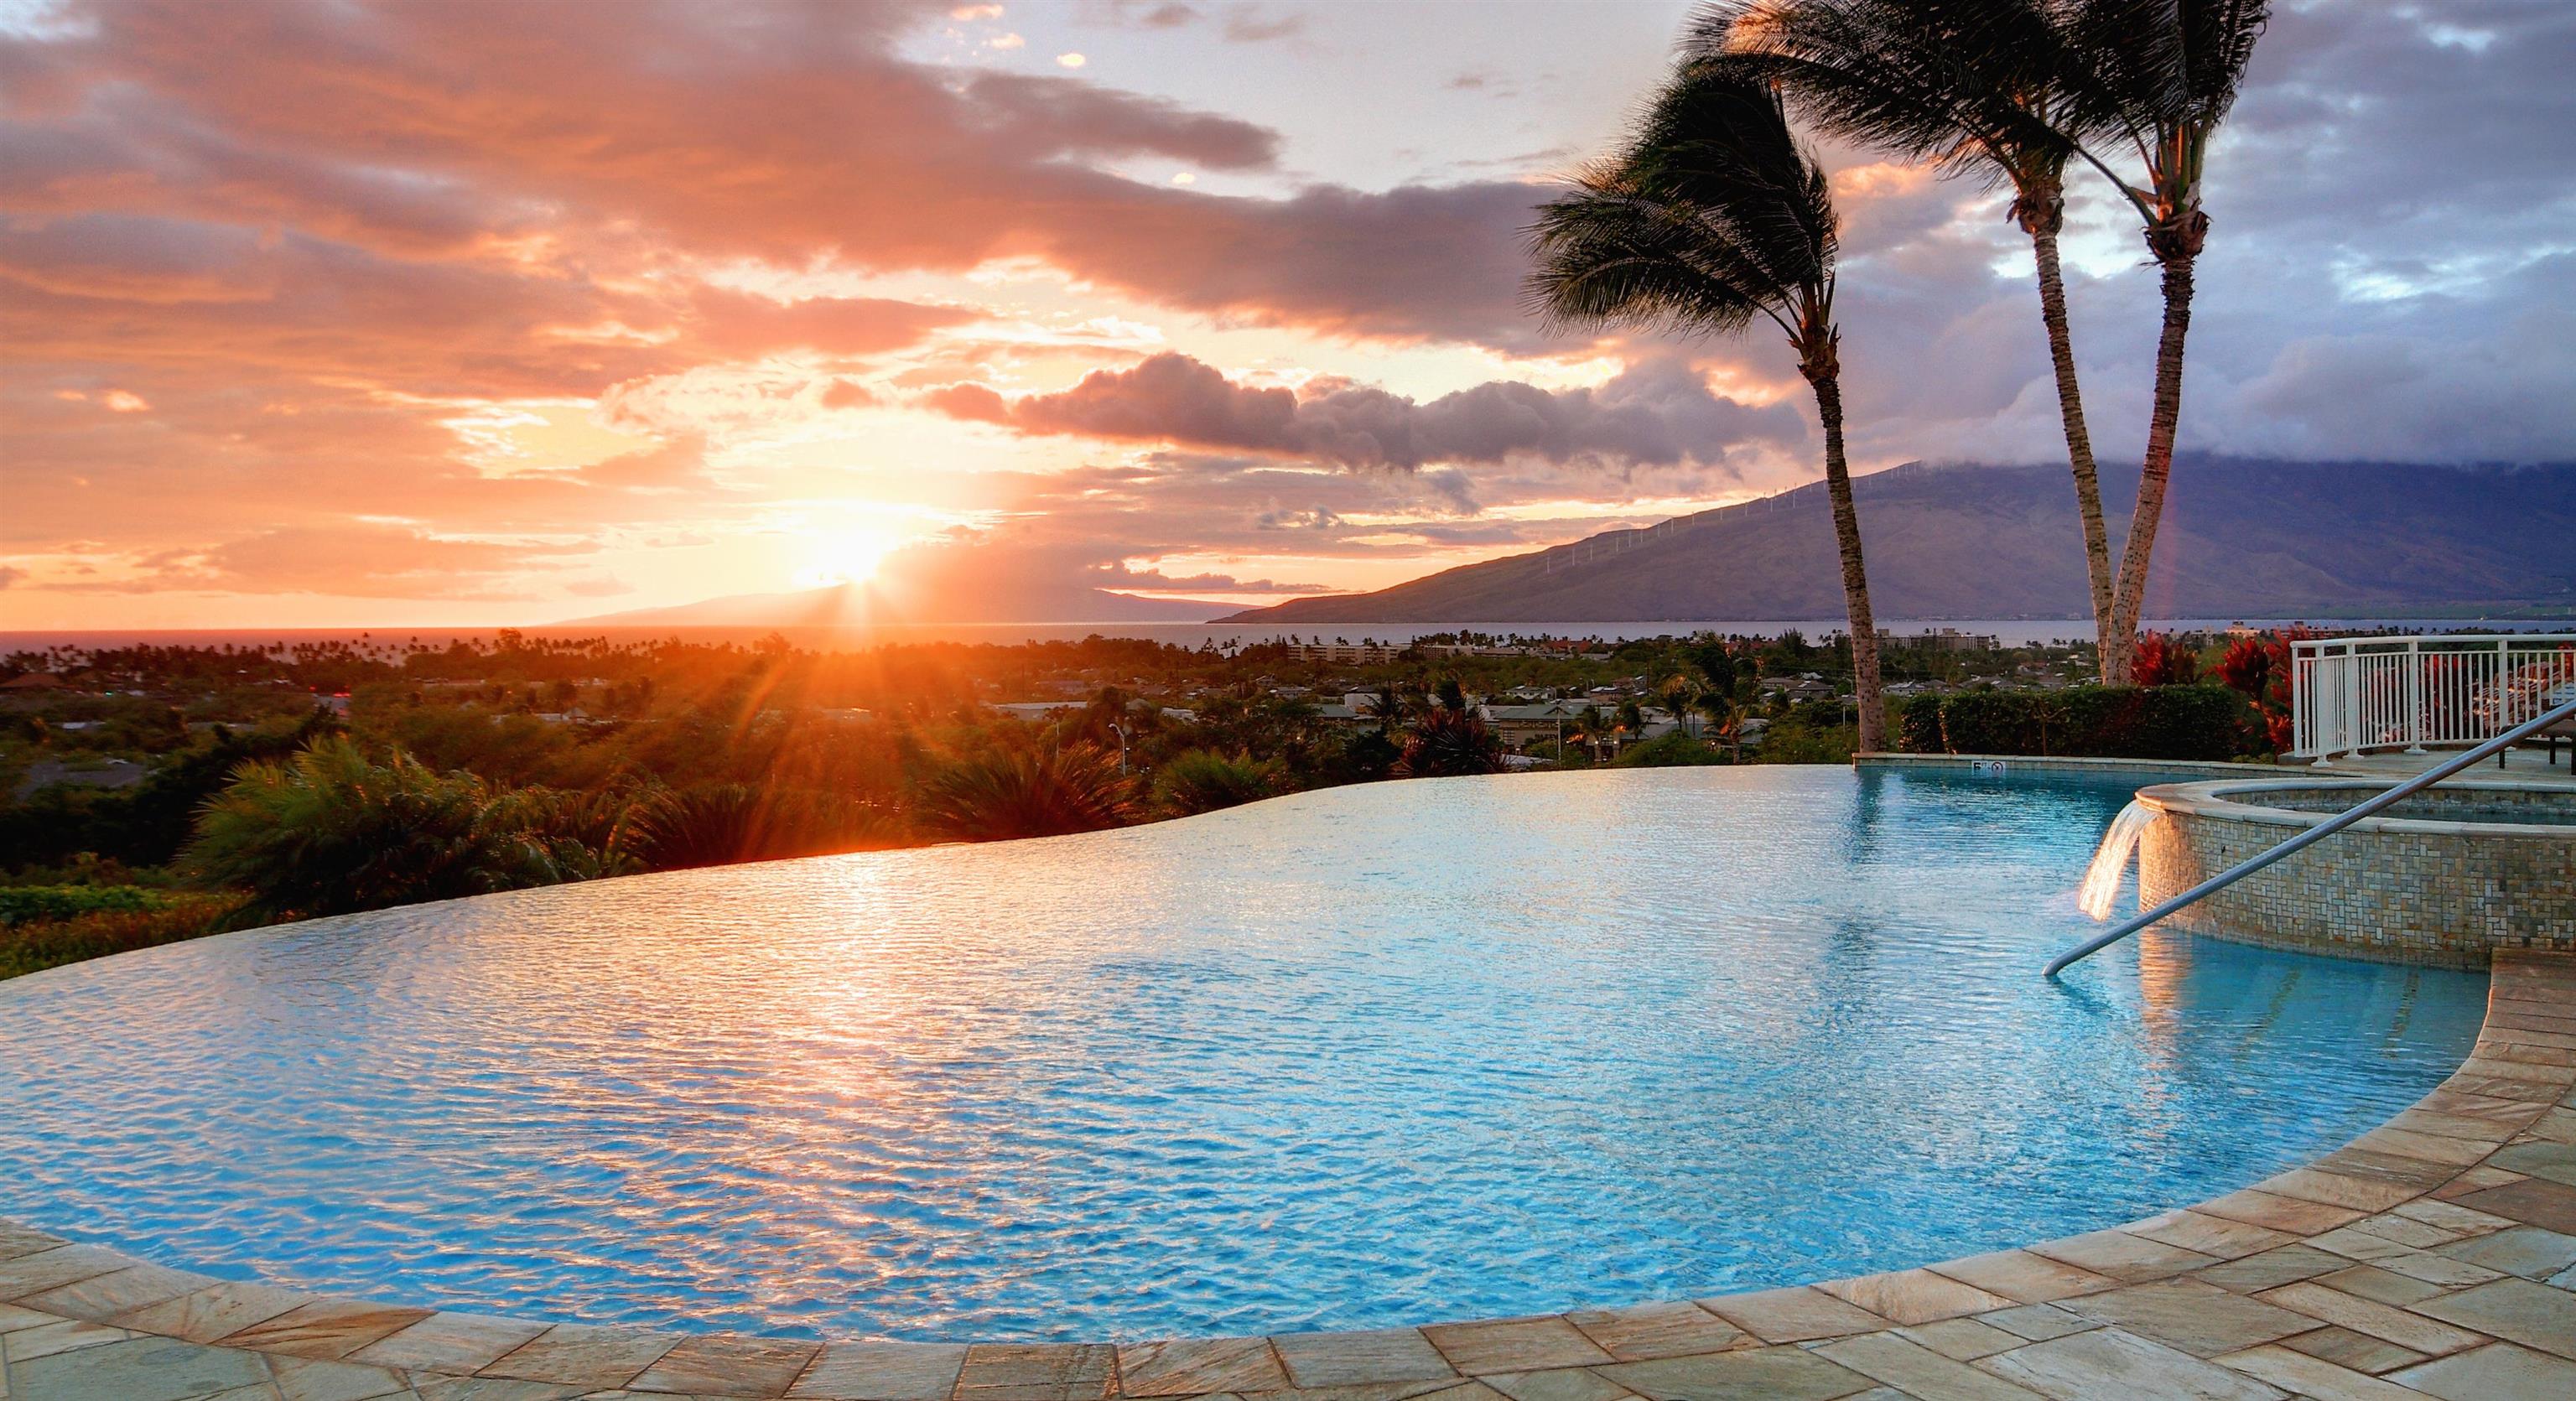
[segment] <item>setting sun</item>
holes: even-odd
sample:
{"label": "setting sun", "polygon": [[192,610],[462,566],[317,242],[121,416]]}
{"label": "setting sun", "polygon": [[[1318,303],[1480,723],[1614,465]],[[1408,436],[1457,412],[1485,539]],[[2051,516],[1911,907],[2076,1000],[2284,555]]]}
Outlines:
{"label": "setting sun", "polygon": [[866,529],[833,529],[814,533],[808,548],[808,563],[797,573],[797,583],[805,587],[825,587],[871,581],[883,559],[903,542],[890,531]]}

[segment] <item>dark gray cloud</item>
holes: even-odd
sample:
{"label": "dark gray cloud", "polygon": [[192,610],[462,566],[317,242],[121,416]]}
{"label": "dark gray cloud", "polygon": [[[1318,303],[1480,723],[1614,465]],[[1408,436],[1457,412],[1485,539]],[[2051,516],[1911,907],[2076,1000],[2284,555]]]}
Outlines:
{"label": "dark gray cloud", "polygon": [[1027,433],[1163,442],[1307,459],[1340,467],[1416,469],[1436,463],[1497,464],[1519,459],[1596,467],[1723,464],[1730,446],[1797,441],[1806,431],[1793,412],[1781,407],[1752,407],[1716,396],[1684,362],[1658,358],[1626,372],[1600,387],[1551,391],[1516,381],[1493,381],[1424,402],[1344,381],[1319,381],[1298,390],[1236,383],[1202,361],[1163,353],[1128,369],[1095,371],[1067,391],[1008,400],[982,385],[959,385],[924,395],[924,403],[960,418],[996,423]]}

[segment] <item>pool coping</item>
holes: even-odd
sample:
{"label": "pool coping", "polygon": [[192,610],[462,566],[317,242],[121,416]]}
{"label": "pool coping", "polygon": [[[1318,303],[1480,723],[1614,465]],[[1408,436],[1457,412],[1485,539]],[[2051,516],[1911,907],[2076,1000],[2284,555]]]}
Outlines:
{"label": "pool coping", "polygon": [[2220,778],[2243,774],[2279,776],[2306,774],[2307,767],[2243,761],[2167,760],[2107,757],[1988,754],[1915,753],[1892,751],[1861,751],[1852,756],[1855,768],[1915,768],[1999,771],[2026,769],[2034,771],[2199,774]]}
{"label": "pool coping", "polygon": [[[2135,800],[2160,812],[2217,818],[2284,828],[2311,828],[2331,820],[2338,814],[2280,807],[2247,800],[2271,791],[2340,791],[2354,793],[2355,799],[2396,786],[2404,780],[2397,776],[2313,779],[2294,776],[2274,779],[2224,779],[2153,785],[2139,790]],[[2576,840],[2576,824],[2495,822],[2373,816],[2353,823],[2354,830],[2505,839]],[[2569,792],[2569,783],[2454,777],[2439,784],[2435,792]]]}
{"label": "pool coping", "polygon": [[2458,1069],[2408,1109],[2332,1153],[2241,1190],[2105,1230],[1910,1269],[1730,1296],[1365,1332],[1096,1344],[839,1343],[530,1322],[327,1296],[173,1270],[0,1219],[0,1401],[109,1394],[147,1401],[416,1398],[420,1401],[547,1401],[695,1396],[823,1401],[1088,1401],[1222,1397],[1288,1401],[1685,1401],[1730,1396],[2074,1397],[2113,1394],[2223,1397],[2576,1395],[2576,956],[2499,951],[2479,1040]]}

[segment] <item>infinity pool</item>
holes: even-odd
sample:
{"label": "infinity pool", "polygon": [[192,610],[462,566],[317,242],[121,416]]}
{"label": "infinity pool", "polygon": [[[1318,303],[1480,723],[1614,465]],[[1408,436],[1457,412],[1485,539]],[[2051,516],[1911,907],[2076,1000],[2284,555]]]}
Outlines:
{"label": "infinity pool", "polygon": [[1187,821],[1073,838],[828,858],[628,879],[253,931],[0,982],[0,1215],[230,1276],[532,1318],[862,1337],[1088,1339],[1367,1327],[1686,1297],[1891,1268],[2090,1229],[2231,1189],[2342,1142],[2435,1085],[2468,1049],[2481,1018],[2484,976],[2329,960],[2172,937],[2114,951],[2051,985],[2039,965],[2086,929],[2072,896],[2098,835],[2145,774],[2084,780],[1744,767],[1423,781],[1324,791]]}

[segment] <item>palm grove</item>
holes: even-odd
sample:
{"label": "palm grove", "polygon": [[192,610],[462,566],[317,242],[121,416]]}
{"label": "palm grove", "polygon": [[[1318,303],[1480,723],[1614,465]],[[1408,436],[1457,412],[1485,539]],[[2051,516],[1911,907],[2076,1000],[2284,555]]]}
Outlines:
{"label": "palm grove", "polygon": [[[1628,142],[1542,209],[1532,233],[1531,303],[1554,324],[1731,336],[1766,321],[1786,338],[1816,399],[1852,638],[1860,749],[1884,749],[1886,719],[1862,543],[1844,451],[1836,272],[1839,225],[1825,171],[1790,126],[1793,114],[1818,131],[2010,190],[2009,217],[2028,233],[2083,534],[2103,681],[2130,682],[2149,566],[2172,466],[2195,265],[2209,227],[2200,192],[2207,148],[2231,105],[2268,12],[2261,0],[1739,0],[1709,7],[1690,29],[1676,73],[1652,99]],[[2115,570],[2078,383],[2057,250],[2070,166],[2098,172],[2141,220],[2147,250],[2162,272],[2164,309],[2149,430],[2135,511]]]}

